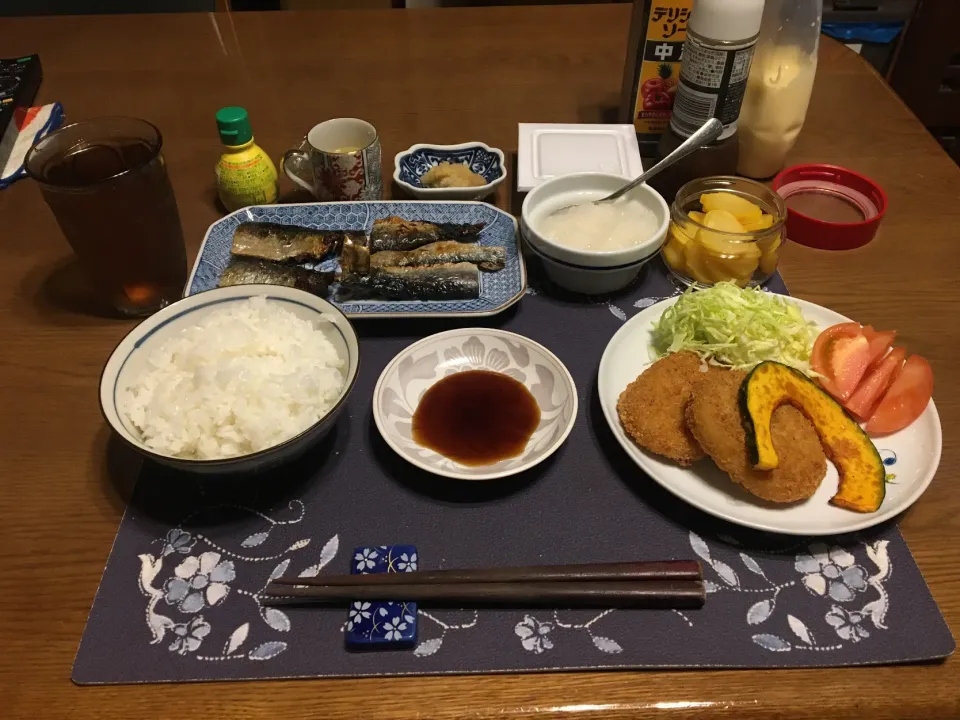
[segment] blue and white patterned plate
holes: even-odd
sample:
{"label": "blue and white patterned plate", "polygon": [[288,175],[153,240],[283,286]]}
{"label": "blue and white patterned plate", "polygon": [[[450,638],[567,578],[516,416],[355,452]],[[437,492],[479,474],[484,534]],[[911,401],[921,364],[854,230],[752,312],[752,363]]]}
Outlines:
{"label": "blue and white patterned plate", "polygon": [[[523,296],[526,286],[526,271],[517,240],[517,223],[514,217],[488,204],[464,201],[362,201],[255,206],[233,212],[210,226],[205,236],[184,293],[187,296],[215,288],[229,261],[233,233],[241,222],[269,222],[291,224],[326,230],[349,230],[369,232],[375,219],[396,216],[410,220],[423,220],[436,223],[486,224],[479,237],[479,244],[505,247],[507,265],[499,272],[482,272],[480,297],[468,300],[424,301],[398,301],[366,300],[339,302],[335,299],[336,284],[327,299],[350,318],[491,316],[508,308]],[[338,269],[338,260],[332,259],[321,264],[321,270]]]}

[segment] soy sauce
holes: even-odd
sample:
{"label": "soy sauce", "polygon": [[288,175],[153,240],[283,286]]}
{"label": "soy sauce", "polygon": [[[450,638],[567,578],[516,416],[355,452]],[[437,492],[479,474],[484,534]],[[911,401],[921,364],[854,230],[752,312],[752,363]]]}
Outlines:
{"label": "soy sauce", "polygon": [[541,413],[536,400],[523,384],[507,375],[483,370],[459,372],[441,380],[429,388],[421,399],[412,419],[412,436],[415,442],[466,466],[488,465],[521,455],[540,421]]}

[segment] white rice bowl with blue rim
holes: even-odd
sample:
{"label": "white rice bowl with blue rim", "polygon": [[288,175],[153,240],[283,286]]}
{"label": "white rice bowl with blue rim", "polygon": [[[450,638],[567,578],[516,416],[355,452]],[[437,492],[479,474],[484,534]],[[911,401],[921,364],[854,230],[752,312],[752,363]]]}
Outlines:
{"label": "white rice bowl with blue rim", "polygon": [[227,459],[259,452],[297,436],[323,418],[339,402],[345,383],[345,362],[321,328],[264,297],[253,297],[214,309],[150,349],[138,371],[117,392],[117,408],[125,423],[134,427],[144,447],[160,455],[197,460]]}

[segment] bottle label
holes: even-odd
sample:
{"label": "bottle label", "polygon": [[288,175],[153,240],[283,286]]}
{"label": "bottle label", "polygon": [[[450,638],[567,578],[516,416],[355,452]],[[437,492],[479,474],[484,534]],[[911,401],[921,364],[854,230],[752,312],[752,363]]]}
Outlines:
{"label": "bottle label", "polygon": [[272,163],[266,155],[259,153],[241,159],[221,158],[216,170],[220,196],[227,208],[258,204],[271,204],[277,201],[277,173]]}
{"label": "bottle label", "polygon": [[724,138],[734,134],[741,107],[757,38],[735,46],[721,46],[709,45],[691,33],[687,37],[684,47],[684,55],[671,123],[672,129],[681,136],[690,136],[710,118],[716,117],[724,124],[724,130],[720,137]]}
{"label": "bottle label", "polygon": [[694,0],[655,0],[650,7],[646,30],[645,41],[641,44],[640,71],[638,77],[633,112],[633,120],[637,133],[644,135],[660,134],[665,131],[670,120],[680,72],[680,62],[686,36],[687,26]]}

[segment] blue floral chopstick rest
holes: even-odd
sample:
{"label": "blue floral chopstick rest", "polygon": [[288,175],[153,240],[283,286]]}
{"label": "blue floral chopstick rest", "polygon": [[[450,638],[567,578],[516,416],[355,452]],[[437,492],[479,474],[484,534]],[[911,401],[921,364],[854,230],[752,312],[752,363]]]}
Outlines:
{"label": "blue floral chopstick rest", "polygon": [[[345,639],[348,649],[360,650],[373,649],[406,649],[415,646],[417,631],[417,607],[416,602],[352,601],[349,608]],[[374,574],[416,571],[418,566],[417,548],[411,545],[355,547],[351,562],[351,574]]]}

